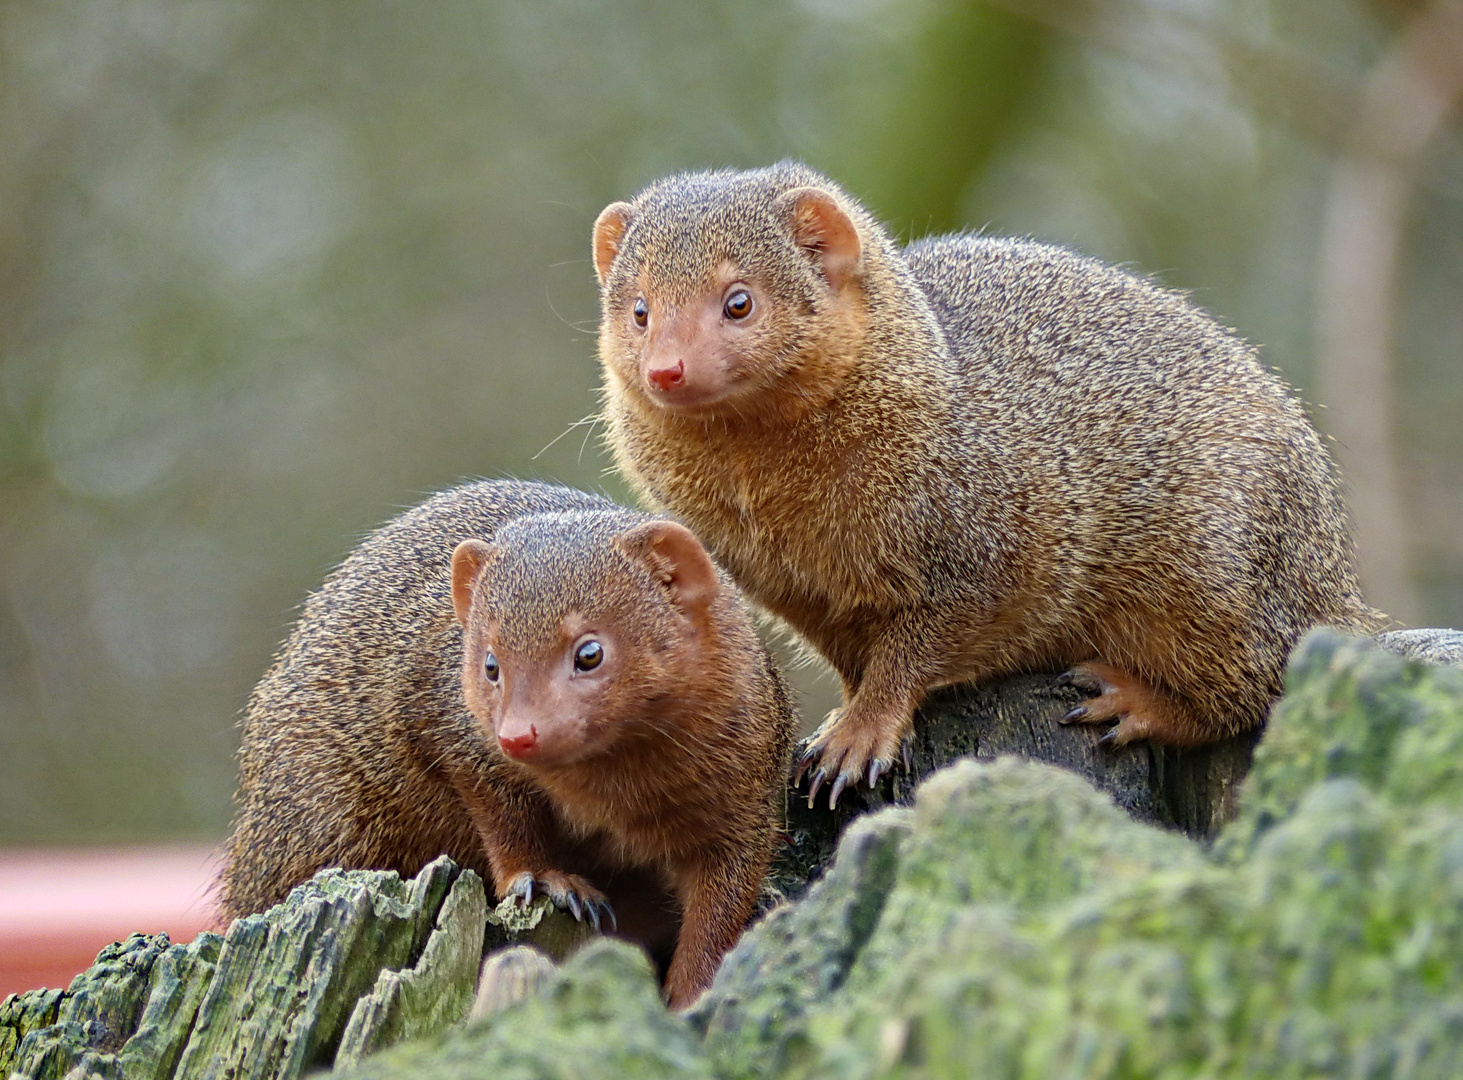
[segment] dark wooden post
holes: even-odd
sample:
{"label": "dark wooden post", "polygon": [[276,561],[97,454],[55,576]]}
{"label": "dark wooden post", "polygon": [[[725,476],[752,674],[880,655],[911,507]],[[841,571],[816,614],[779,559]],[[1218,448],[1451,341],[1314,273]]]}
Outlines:
{"label": "dark wooden post", "polygon": [[1084,776],[1138,819],[1177,829],[1200,839],[1211,835],[1234,814],[1237,788],[1248,768],[1258,732],[1208,747],[1184,751],[1151,747],[1146,741],[1114,750],[1097,746],[1102,727],[1063,726],[1057,721],[1084,696],[1074,688],[1058,685],[1057,673],[1018,676],[982,685],[949,688],[933,694],[917,716],[911,770],[898,769],[872,792],[862,788],[843,791],[836,811],[828,811],[826,788],[813,809],[798,792],[788,792],[788,842],[771,875],[774,886],[787,897],[796,896],[826,863],[844,826],[853,818],[883,806],[907,802],[919,781],[959,757],[991,758],[1008,753],[1060,766]]}

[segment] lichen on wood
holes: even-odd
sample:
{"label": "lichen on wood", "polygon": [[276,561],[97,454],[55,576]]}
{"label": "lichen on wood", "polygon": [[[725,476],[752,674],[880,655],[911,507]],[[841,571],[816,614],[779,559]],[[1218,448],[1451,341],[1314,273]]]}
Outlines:
{"label": "lichen on wood", "polygon": [[[709,992],[684,1015],[664,1010],[656,971],[632,945],[599,938],[542,899],[525,910],[510,902],[489,914],[480,881],[442,859],[409,883],[383,872],[327,871],[269,912],[183,946],[140,934],[109,948],[67,991],[35,991],[0,1003],[0,1072],[41,1078],[211,1076],[265,1080],[336,1064],[346,1077],[753,1077],[855,1080],[937,1075],[1129,1077],[1295,1075],[1463,1076],[1463,693],[1463,671],[1407,660],[1368,641],[1321,632],[1302,643],[1247,780],[1217,792],[1192,758],[1195,821],[1235,815],[1211,843],[1178,827],[1164,755],[1093,748],[1091,733],[1056,726],[1069,691],[1035,675],[931,702],[912,774],[830,811],[791,804],[790,842],[775,876],[784,895],[727,956]],[[497,954],[519,964],[467,1022],[479,951],[527,940],[567,961],[557,968],[535,953]],[[995,754],[1015,745],[1037,748],[1065,768]],[[970,756],[939,770],[940,754],[964,749]]]}
{"label": "lichen on wood", "polygon": [[926,779],[910,807],[879,810],[846,830],[831,870],[797,903],[779,907],[754,926],[726,958],[709,993],[680,1017],[653,1007],[654,974],[620,945],[596,943],[563,966],[540,994],[459,1030],[383,1053],[349,1076],[380,1080],[430,1074],[451,1078],[666,1075],[793,1080],[956,1076],[1133,1078],[1357,1075],[1447,1079],[1463,1074],[1463,742],[1463,672],[1400,659],[1371,643],[1319,632],[1297,651],[1280,704],[1236,802],[1237,816],[1212,846],[1142,821],[1074,772],[1019,759],[965,760]]}
{"label": "lichen on wood", "polygon": [[430,1034],[465,1018],[473,999],[486,915],[485,891],[476,876],[442,857],[406,883],[392,872],[326,870],[270,911],[235,921],[224,936],[206,932],[187,945],[170,943],[166,935],[134,935],[103,950],[96,963],[64,990],[35,991],[9,998],[0,1007],[0,1074],[49,1080],[73,1074],[113,1080],[188,1078],[291,1080],[306,1070],[331,1066],[354,1016],[348,1060],[399,1038]]}
{"label": "lichen on wood", "polygon": [[458,875],[441,906],[434,929],[414,966],[399,970],[388,968],[379,973],[373,990],[357,999],[334,1059],[337,1066],[355,1064],[365,1056],[385,1046],[439,1032],[465,1019],[472,1005],[476,977],[482,955],[487,911],[483,885],[470,870]]}

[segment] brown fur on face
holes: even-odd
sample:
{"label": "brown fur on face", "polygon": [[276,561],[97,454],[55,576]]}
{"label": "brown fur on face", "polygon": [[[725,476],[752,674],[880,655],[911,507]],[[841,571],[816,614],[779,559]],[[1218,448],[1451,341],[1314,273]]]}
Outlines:
{"label": "brown fur on face", "polygon": [[[739,417],[754,396],[756,410],[791,419],[819,406],[834,393],[845,371],[833,356],[852,357],[862,337],[865,310],[855,272],[862,258],[857,232],[829,224],[830,196],[810,188],[782,191],[769,215],[766,207],[730,207],[731,221],[718,220],[704,230],[683,219],[679,233],[650,233],[637,223],[640,207],[626,203],[610,204],[596,222],[595,265],[605,283],[606,315],[601,331],[601,351],[608,379],[636,388],[651,403],[706,417]],[[722,319],[726,299],[739,287],[750,293],[754,309],[747,319]],[[834,290],[807,259],[809,250],[835,260],[844,271]],[[648,377],[678,361],[685,365],[685,385],[667,390]],[[815,365],[806,366],[805,343],[814,336],[839,345]],[[796,399],[760,392],[788,379],[796,385]],[[723,229],[736,229],[747,241],[734,249],[716,234]],[[671,280],[650,271],[661,263],[673,264],[685,272]],[[636,300],[645,301],[645,325],[636,322]],[[796,236],[786,233],[784,218],[797,221]],[[827,251],[830,238],[839,243],[836,253]]]}
{"label": "brown fur on face", "polygon": [[[622,930],[651,945],[668,934],[676,943],[665,986],[672,1005],[684,1006],[700,992],[749,916],[776,837],[794,719],[782,679],[756,637],[744,601],[684,527],[621,508],[593,495],[538,484],[482,481],[443,493],[378,530],[311,598],[278,659],[252,695],[244,723],[238,815],[221,884],[226,918],[261,910],[326,866],[392,869],[407,876],[443,852],[482,875],[499,897],[523,893],[529,883],[566,907],[614,903]],[[505,753],[522,719],[538,728],[539,754]],[[593,636],[605,649],[593,672],[575,669],[575,646]],[[505,714],[502,689],[487,685],[486,652],[500,656],[499,683],[522,695]]]}
{"label": "brown fur on face", "polygon": [[[814,738],[813,756],[834,790],[892,766],[921,697],[939,685],[1096,659],[1149,686],[1165,717],[1119,731],[1185,743],[1205,742],[1260,725],[1279,688],[1285,657],[1302,632],[1318,623],[1373,630],[1386,621],[1360,599],[1338,485],[1323,446],[1286,386],[1258,362],[1254,350],[1173,292],[1071,252],[1034,242],[962,235],[930,238],[900,249],[865,209],[829,180],[794,162],[766,169],[673,175],[601,214],[593,245],[603,304],[600,340],[609,442],[620,468],[649,502],[681,517],[752,597],[784,620],[828,659],[844,680],[844,702]],[[714,301],[719,266],[755,283],[769,334],[738,357],[740,392],[686,409],[645,379],[657,312],[671,322]],[[675,349],[688,371],[699,368],[716,334],[680,331]],[[638,300],[650,315],[644,328],[633,315]]]}

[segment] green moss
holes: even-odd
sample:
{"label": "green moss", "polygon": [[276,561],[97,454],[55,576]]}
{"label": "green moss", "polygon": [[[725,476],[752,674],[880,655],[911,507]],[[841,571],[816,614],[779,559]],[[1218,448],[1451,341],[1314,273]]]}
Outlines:
{"label": "green moss", "polygon": [[[1405,661],[1366,642],[1318,632],[1303,643],[1239,801],[1240,814],[1211,851],[1180,835],[1138,823],[1075,774],[1021,760],[961,761],[923,784],[912,807],[872,813],[849,826],[827,875],[799,903],[774,909],[728,954],[710,992],[684,1016],[666,1012],[650,962],[623,942],[593,939],[535,992],[475,1022],[367,1057],[348,1076],[532,1077],[932,1078],[1443,1077],[1463,1076],[1463,673]],[[476,933],[486,907],[463,906],[470,874],[461,875],[425,949],[419,946],[444,885],[326,876],[268,918],[236,923],[221,951],[196,955],[198,978],[213,980],[190,1045],[256,1048],[234,1076],[287,1076],[299,1057],[257,1049],[315,1045],[329,1013],[368,988],[363,973],[400,954],[407,969],[381,975],[356,1014],[378,1016],[382,1042],[431,1032],[463,1012],[476,938],[441,934],[449,924]],[[109,1079],[121,1064],[92,1036],[137,1026],[123,1060],[162,1010],[161,977],[178,948],[141,938],[120,947],[61,998],[30,995],[0,1005],[0,1034],[46,1077],[74,1064]],[[430,1022],[414,1029],[391,1011],[408,982]],[[123,983],[152,994],[140,1016]],[[509,909],[507,920],[566,918]],[[234,1062],[214,1049],[204,1063]],[[343,959],[360,948],[360,971]]]}
{"label": "green moss", "polygon": [[1315,631],[1298,646],[1288,671],[1286,694],[1275,708],[1241,794],[1239,819],[1219,838],[1218,849],[1226,858],[1243,858],[1261,834],[1289,816],[1310,787],[1332,777],[1350,777],[1404,804],[1417,806],[1438,801],[1454,808],[1463,807],[1463,670],[1403,659],[1366,639],[1345,637],[1329,631]]}
{"label": "green moss", "polygon": [[1017,762],[960,763],[923,787],[881,918],[842,985],[801,1022],[807,1042],[783,1074],[797,1077],[970,1076],[1035,1077],[1456,1076],[1463,1068],[1463,822],[1451,748],[1462,727],[1463,687],[1455,672],[1418,666],[1334,635],[1317,635],[1298,653],[1289,690],[1241,800],[1242,813],[1215,859],[1187,840],[1130,822],[1083,783],[1043,766]]}
{"label": "green moss", "polygon": [[475,1077],[497,1080],[583,1080],[611,1076],[653,1080],[659,1077],[693,1079],[712,1076],[709,1061],[691,1025],[683,1017],[668,1013],[661,1001],[658,981],[643,953],[623,943],[601,938],[578,952],[541,994],[436,1039],[389,1049],[343,1075],[358,1080],[399,1076],[431,1076],[440,1080]]}
{"label": "green moss", "polygon": [[910,810],[890,809],[855,821],[845,833],[827,877],[813,886],[803,901],[774,910],[744,936],[742,944],[725,959],[711,991],[689,1012],[726,1076],[772,1076],[803,1054],[807,1039],[804,1027],[807,1016],[840,988],[879,922],[899,865],[900,847],[912,827]]}

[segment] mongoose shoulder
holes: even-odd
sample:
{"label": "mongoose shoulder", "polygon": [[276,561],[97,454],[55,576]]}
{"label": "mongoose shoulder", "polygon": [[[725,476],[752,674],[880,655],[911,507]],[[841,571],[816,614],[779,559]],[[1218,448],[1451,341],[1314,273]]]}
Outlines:
{"label": "mongoose shoulder", "polygon": [[900,248],[861,205],[821,174],[788,162],[761,170],[678,174],[604,210],[593,228],[593,258],[601,286],[601,347],[609,441],[619,466],[647,500],[685,520],[748,593],[819,650],[843,678],[843,704],[817,732],[799,766],[814,764],[810,796],[827,780],[831,793],[892,768],[922,696],[933,687],[1021,671],[1069,667],[1095,697],[1067,719],[1113,723],[1103,740],[1198,745],[1262,724],[1293,643],[1315,623],[1370,630],[1385,623],[1360,597],[1338,483],[1322,443],[1291,393],[1245,343],[1173,291],[1087,257],[1036,242],[969,235],[937,236]]}
{"label": "mongoose shoulder", "polygon": [[675,943],[665,981],[671,1004],[683,1006],[699,994],[750,915],[777,837],[794,723],[785,683],[755,633],[745,601],[685,527],[569,489],[517,481],[484,481],[445,491],[386,525],[362,543],[309,599],[275,663],[251,695],[243,724],[237,816],[221,883],[222,911],[229,918],[261,910],[324,867],[393,869],[407,876],[443,852],[479,873],[499,897],[541,894],[595,924],[612,914],[619,932],[657,947]]}

